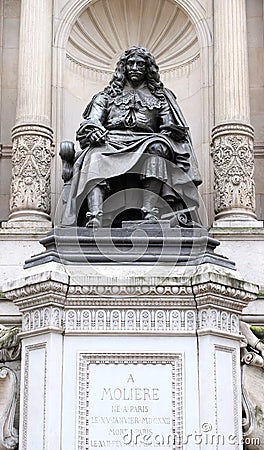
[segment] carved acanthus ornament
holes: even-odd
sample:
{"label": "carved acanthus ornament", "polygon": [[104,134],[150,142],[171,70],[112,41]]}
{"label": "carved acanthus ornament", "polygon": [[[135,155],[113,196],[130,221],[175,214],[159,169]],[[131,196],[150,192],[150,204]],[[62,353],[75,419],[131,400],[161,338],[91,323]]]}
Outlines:
{"label": "carved acanthus ornament", "polygon": [[45,127],[35,126],[20,126],[13,129],[13,147],[12,170],[11,196],[10,205],[11,212],[23,210],[36,210],[43,213],[49,214],[50,210],[50,169],[51,159],[53,155],[51,130]]}
{"label": "carved acanthus ornament", "polygon": [[219,217],[224,215],[231,210],[254,216],[255,202],[254,167],[253,144],[253,129],[246,125],[227,124],[218,126],[213,129],[213,155],[215,179],[215,211]]}
{"label": "carved acanthus ornament", "polygon": [[10,328],[0,325],[0,362],[12,361],[16,360],[20,358],[21,347],[21,343],[18,334],[21,330],[16,327]]}

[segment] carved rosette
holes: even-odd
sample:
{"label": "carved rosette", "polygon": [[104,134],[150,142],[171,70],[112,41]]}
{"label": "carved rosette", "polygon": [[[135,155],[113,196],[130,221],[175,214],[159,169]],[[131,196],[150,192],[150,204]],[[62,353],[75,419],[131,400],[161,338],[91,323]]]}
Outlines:
{"label": "carved rosette", "polygon": [[44,216],[48,216],[50,212],[50,171],[51,159],[53,155],[52,144],[52,130],[47,127],[36,125],[29,126],[18,126],[13,129],[13,146],[12,169],[11,195],[10,202],[11,215],[17,211],[30,210],[41,214]]}
{"label": "carved rosette", "polygon": [[248,216],[255,219],[254,209],[255,210],[254,160],[253,151],[253,129],[250,125],[229,124],[217,126],[213,129],[212,136],[213,141],[212,146],[212,150],[215,180],[214,184],[215,192],[215,206],[216,218],[233,215],[244,216]]}

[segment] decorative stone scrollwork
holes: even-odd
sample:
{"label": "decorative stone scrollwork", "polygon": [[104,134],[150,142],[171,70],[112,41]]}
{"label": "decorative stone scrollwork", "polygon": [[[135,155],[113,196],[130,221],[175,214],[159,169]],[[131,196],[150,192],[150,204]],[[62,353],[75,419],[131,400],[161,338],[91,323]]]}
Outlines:
{"label": "decorative stone scrollwork", "polygon": [[[243,418],[242,422],[243,428],[243,435],[251,444],[244,446],[248,450],[263,450],[264,436],[264,414],[263,410],[264,394],[263,390],[264,350],[264,344],[263,340],[264,330],[262,327],[252,327],[248,324],[240,320],[240,330],[242,334],[241,346],[242,400],[242,406]],[[262,335],[260,337],[258,332]]]}
{"label": "decorative stone scrollwork", "polygon": [[51,130],[45,127],[35,126],[18,126],[13,129],[13,146],[12,169],[11,195],[10,204],[11,213],[23,210],[35,210],[48,215],[50,211],[50,166],[53,153],[51,144],[52,140]]}
{"label": "decorative stone scrollwork", "polygon": [[241,362],[247,365],[251,365],[264,368],[264,344],[263,339],[258,339],[248,324],[240,320],[240,328],[243,338],[241,345]]}
{"label": "decorative stone scrollwork", "polygon": [[1,400],[0,407],[0,450],[16,450],[18,443],[18,432],[14,425],[14,419],[17,400],[18,390],[18,384],[16,375],[14,371],[7,367],[1,367],[0,372],[0,396]]}
{"label": "decorative stone scrollwork", "polygon": [[235,334],[239,334],[239,320],[237,315],[229,312],[208,308],[210,309],[203,309],[199,310],[198,316],[199,328],[200,330],[207,329],[213,329],[225,332],[230,332]]}
{"label": "decorative stone scrollwork", "polygon": [[255,187],[253,178],[254,174],[253,139],[253,130],[250,126],[229,124],[215,127],[213,131],[213,152],[212,150],[214,164],[215,182],[215,190],[216,194],[215,201],[215,210],[219,218],[232,210],[237,210],[238,213],[247,213],[254,217],[255,201]]}
{"label": "decorative stone scrollwork", "polygon": [[21,330],[16,327],[10,328],[0,325],[0,362],[14,361],[20,358],[21,346],[20,337],[19,339],[18,334]]}

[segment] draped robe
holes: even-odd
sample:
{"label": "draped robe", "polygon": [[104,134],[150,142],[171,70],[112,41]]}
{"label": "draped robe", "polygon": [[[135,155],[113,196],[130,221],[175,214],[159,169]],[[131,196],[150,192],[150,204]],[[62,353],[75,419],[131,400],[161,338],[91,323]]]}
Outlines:
{"label": "draped robe", "polygon": [[[161,196],[165,198],[169,196],[182,199],[187,207],[198,206],[198,194],[197,187],[201,182],[199,171],[190,136],[186,123],[173,93],[165,88],[163,97],[153,95],[145,83],[134,89],[128,82],[121,93],[114,98],[105,92],[95,95],[83,113],[84,120],[77,132],[77,139],[80,143],[81,150],[76,154],[69,193],[62,216],[62,225],[72,226],[77,224],[78,213],[83,202],[87,195],[94,186],[100,184],[109,190],[107,195],[111,195],[111,181],[122,175],[135,172],[140,175],[140,179],[155,176],[163,181]],[[97,145],[90,145],[89,140],[89,134],[97,129],[101,130],[105,134],[104,141]],[[160,144],[161,151],[156,156],[149,151],[152,144]],[[125,196],[120,202],[126,202]],[[124,208],[130,205],[118,205]],[[140,185],[134,187],[143,189]]]}

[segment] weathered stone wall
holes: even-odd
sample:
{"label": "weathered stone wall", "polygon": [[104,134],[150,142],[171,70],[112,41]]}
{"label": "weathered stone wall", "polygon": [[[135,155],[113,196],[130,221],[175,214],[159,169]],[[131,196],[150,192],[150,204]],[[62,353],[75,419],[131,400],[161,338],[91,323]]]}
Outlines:
{"label": "weathered stone wall", "polygon": [[[114,62],[124,48],[139,39],[141,44],[149,46],[157,56],[165,84],[175,92],[190,126],[204,181],[201,192],[208,216],[209,224],[213,221],[214,212],[213,187],[213,170],[210,152],[210,131],[213,125],[213,112],[214,108],[212,90],[213,85],[212,44],[210,40],[213,36],[212,30],[213,12],[209,1],[193,2],[193,8],[196,14],[202,6],[209,38],[202,43],[198,27],[189,11],[184,10],[186,2],[163,2],[160,22],[156,21],[156,29],[150,27],[153,17],[145,10],[138,10],[143,14],[140,21],[134,18],[134,22],[129,21],[131,42],[121,29],[118,40],[114,35],[106,15],[102,13],[99,24],[109,39],[113,57],[109,63],[109,43],[97,36],[93,24],[92,33],[98,40],[94,47],[88,37],[81,36],[81,40],[77,38],[80,25],[88,32],[92,22],[87,17],[103,10],[103,1],[93,2],[92,7],[89,2],[81,1],[76,3],[76,10],[69,2],[69,15],[63,1],[56,0],[54,4],[54,62],[52,99],[53,105],[52,125],[55,132],[56,156],[51,172],[51,199],[52,219],[54,216],[62,185],[60,178],[60,162],[57,156],[59,141],[63,139],[74,139],[75,131],[78,127],[85,104],[94,93],[103,88],[110,78]],[[16,121],[16,112],[18,77],[18,48],[19,40],[20,0],[2,1],[0,7],[0,51],[2,63],[1,88],[1,131],[0,142],[1,146],[0,169],[0,220],[8,220],[9,211],[9,197],[11,170],[11,130]],[[249,67],[250,119],[255,131],[255,172],[257,217],[260,221],[264,215],[263,196],[264,189],[262,173],[264,168],[263,89],[263,0],[246,0]],[[163,34],[162,45],[155,45],[155,39],[159,34],[159,27],[163,28],[162,20],[166,20],[166,8],[172,17],[175,11],[174,22],[178,29],[183,30],[186,24],[189,28],[188,34],[178,36],[179,45],[172,42],[172,28],[167,27]],[[118,8],[118,1],[114,0],[111,12],[117,30],[123,14]],[[59,37],[62,27],[62,18],[67,16],[68,30],[65,29],[64,43]],[[146,29],[151,31],[148,36],[141,31]],[[168,51],[173,46],[174,54]],[[73,48],[77,49],[74,55]]]}

